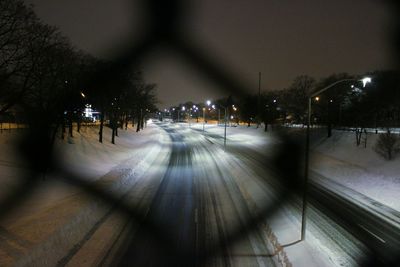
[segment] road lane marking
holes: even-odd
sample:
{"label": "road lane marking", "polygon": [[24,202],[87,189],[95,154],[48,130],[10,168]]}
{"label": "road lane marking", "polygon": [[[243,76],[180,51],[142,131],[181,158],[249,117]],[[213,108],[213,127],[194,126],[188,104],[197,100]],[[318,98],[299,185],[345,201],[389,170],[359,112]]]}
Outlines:
{"label": "road lane marking", "polygon": [[383,243],[386,243],[386,241],[375,234],[373,233],[365,227],[363,225],[359,224],[358,225],[373,236]]}

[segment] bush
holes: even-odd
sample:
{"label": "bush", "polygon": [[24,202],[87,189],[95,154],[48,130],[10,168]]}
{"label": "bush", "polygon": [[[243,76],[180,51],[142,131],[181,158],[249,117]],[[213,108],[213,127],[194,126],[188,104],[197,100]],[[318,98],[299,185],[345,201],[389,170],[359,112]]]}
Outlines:
{"label": "bush", "polygon": [[400,140],[398,136],[388,131],[387,133],[381,134],[379,136],[377,141],[375,145],[375,151],[380,155],[386,159],[389,160],[393,159],[400,150]]}

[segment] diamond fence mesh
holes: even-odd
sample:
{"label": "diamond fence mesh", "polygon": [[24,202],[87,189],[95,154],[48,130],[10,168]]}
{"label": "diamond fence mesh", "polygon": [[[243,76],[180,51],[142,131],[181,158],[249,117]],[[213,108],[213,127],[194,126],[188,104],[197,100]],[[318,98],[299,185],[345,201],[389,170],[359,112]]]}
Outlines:
{"label": "diamond fence mesh", "polygon": [[[29,171],[17,188],[10,192],[0,204],[0,218],[3,218],[22,203],[41,183],[43,173],[51,173],[55,176],[79,187],[88,194],[102,200],[127,215],[133,221],[140,226],[142,233],[145,237],[156,241],[163,252],[163,266],[203,266],[212,258],[222,253],[224,248],[219,241],[200,250],[190,247],[183,251],[174,237],[170,235],[169,229],[163,228],[159,222],[146,216],[144,211],[136,208],[125,202],[123,197],[115,195],[101,188],[95,186],[86,179],[62,167],[62,159],[53,153],[53,133],[54,121],[41,112],[31,112],[29,117],[30,125],[29,132],[19,145],[20,152],[29,167]],[[100,84],[112,81],[114,76],[121,71],[146,60],[146,56],[152,51],[161,47],[173,51],[197,71],[199,75],[219,85],[227,95],[233,95],[239,97],[245,96],[251,90],[237,77],[232,77],[227,67],[210,57],[208,51],[199,46],[184,33],[181,26],[185,24],[184,16],[187,5],[186,1],[178,0],[165,1],[149,0],[144,3],[145,8],[143,12],[147,15],[148,26],[144,31],[143,37],[140,41],[135,40],[125,45],[125,49],[114,59],[112,67],[108,69],[106,73],[99,73],[90,79],[93,84]],[[272,162],[266,160],[265,164],[266,168],[274,168],[279,175],[277,181],[280,185],[275,200],[267,204],[259,211],[257,216],[253,216],[247,220],[245,224],[239,225],[226,234],[224,243],[229,246],[240,240],[250,232],[256,229],[263,222],[274,214],[284,202],[290,200],[292,196],[303,192],[303,181],[301,164],[303,152],[299,146],[282,134],[282,144],[279,151]],[[118,265],[129,265],[135,255],[135,245],[129,238],[124,250],[118,254]],[[372,249],[370,256],[363,264],[367,266],[373,266],[381,263],[381,255]],[[65,265],[69,260],[65,258],[58,265]],[[399,7],[396,1],[392,6]],[[393,267],[399,261],[394,261]]]}

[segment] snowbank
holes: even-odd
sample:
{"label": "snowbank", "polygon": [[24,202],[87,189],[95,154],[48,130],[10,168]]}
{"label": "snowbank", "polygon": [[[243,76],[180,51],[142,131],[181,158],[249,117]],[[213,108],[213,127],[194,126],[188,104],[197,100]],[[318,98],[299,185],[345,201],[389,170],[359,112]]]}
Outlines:
{"label": "snowbank", "polygon": [[[34,190],[33,194],[6,218],[0,222],[2,228],[29,241],[30,245],[20,252],[26,257],[13,258],[7,257],[2,258],[2,251],[0,251],[0,265],[34,266],[55,265],[71,248],[75,244],[80,241],[99,219],[112,207],[98,199],[94,199],[87,196],[78,187],[74,187],[63,181],[59,181],[52,175],[48,175],[46,179]],[[110,129],[105,128],[103,144],[98,142],[98,127],[82,127],[81,133],[74,132],[74,137],[56,141],[55,149],[65,168],[108,192],[118,196],[123,196],[143,175],[155,159],[160,157],[160,151],[163,150],[163,157],[167,157],[169,149],[169,140],[164,131],[150,123],[147,128],[137,134],[134,129],[120,130],[114,146],[110,141]],[[15,154],[15,143],[18,138],[16,134],[2,135],[0,137],[2,148],[0,154],[0,172],[9,174],[6,178],[2,178],[0,182],[1,188],[0,195],[4,192],[11,191],[21,175],[16,170],[21,170],[20,162],[17,157],[10,158]],[[6,165],[4,160],[8,160]]]}
{"label": "snowbank", "polygon": [[357,147],[356,144],[355,134],[352,132],[334,131],[332,138],[327,138],[317,146],[313,148],[311,168],[323,175],[333,180],[380,202],[396,210],[400,210],[400,156],[391,161],[386,161],[374,151],[374,146],[379,135],[372,133],[368,134],[367,147],[361,146]]}

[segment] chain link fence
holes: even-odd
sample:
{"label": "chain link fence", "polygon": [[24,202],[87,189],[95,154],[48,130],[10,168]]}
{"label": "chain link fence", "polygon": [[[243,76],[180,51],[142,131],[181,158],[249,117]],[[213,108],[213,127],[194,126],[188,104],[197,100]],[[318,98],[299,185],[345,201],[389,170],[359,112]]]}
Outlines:
{"label": "chain link fence", "polygon": [[[142,234],[148,238],[156,241],[164,252],[164,266],[205,266],[210,259],[222,253],[223,247],[218,242],[205,247],[200,251],[193,248],[182,250],[177,243],[176,238],[170,235],[169,230],[164,228],[156,221],[146,216],[144,212],[125,202],[123,197],[117,196],[106,190],[95,186],[86,179],[78,176],[62,166],[60,158],[53,154],[51,129],[53,122],[46,119],[40,114],[30,114],[31,126],[29,132],[19,145],[20,151],[29,167],[29,171],[17,188],[9,193],[0,204],[0,218],[3,218],[21,204],[41,183],[43,173],[51,173],[79,187],[88,194],[97,198],[126,214],[133,221],[141,227]],[[155,49],[162,47],[173,51],[181,57],[203,77],[219,85],[227,95],[233,95],[239,97],[245,96],[250,91],[243,81],[231,75],[228,67],[210,57],[208,51],[204,49],[188,38],[181,26],[185,24],[184,16],[188,3],[182,0],[161,1],[155,0],[149,0],[142,4],[146,7],[143,11],[147,16],[148,26],[145,30],[141,40],[126,44],[124,50],[113,60],[112,73],[100,73],[95,77],[91,77],[94,84],[112,81],[113,75],[123,70],[146,60],[146,56]],[[303,153],[299,145],[293,142],[287,137],[282,135],[282,145],[274,160],[265,162],[265,166],[274,168],[279,177],[276,181],[280,184],[275,200],[265,206],[259,211],[257,216],[252,216],[245,224],[237,226],[225,235],[225,243],[229,246],[236,243],[250,232],[258,228],[265,220],[273,215],[283,203],[289,200],[294,195],[303,193],[303,181],[301,164]],[[120,265],[129,265],[136,244],[129,244],[124,251],[119,252]],[[367,261],[362,264],[366,266],[374,266],[381,263],[381,256],[372,250]],[[396,259],[394,262],[387,262],[388,266],[394,266],[399,263]],[[64,259],[58,265],[65,265],[68,259]],[[392,5],[398,9],[400,5],[394,1]],[[395,40],[398,47],[400,38]],[[78,223],[73,227],[79,227]]]}

